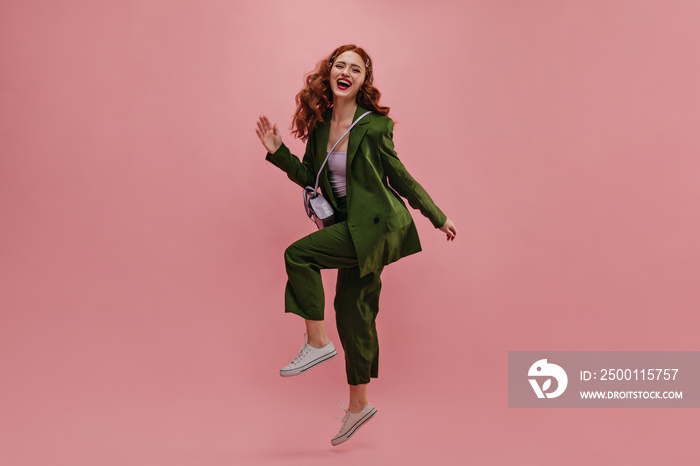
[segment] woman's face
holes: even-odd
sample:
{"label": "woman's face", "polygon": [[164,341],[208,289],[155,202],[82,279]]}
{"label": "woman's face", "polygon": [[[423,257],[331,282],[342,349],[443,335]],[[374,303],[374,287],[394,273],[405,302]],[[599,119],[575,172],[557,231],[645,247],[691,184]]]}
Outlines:
{"label": "woman's face", "polygon": [[365,65],[360,55],[353,51],[347,51],[337,56],[331,67],[330,78],[331,87],[334,98],[355,99],[356,96],[365,80],[366,72]]}

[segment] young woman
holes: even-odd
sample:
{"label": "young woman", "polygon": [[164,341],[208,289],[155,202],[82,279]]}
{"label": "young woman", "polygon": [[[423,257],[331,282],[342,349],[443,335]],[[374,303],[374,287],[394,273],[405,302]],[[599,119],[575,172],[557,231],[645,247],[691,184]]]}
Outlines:
{"label": "young woman", "polygon": [[387,116],[390,108],[379,105],[380,92],[374,87],[372,61],[364,50],[354,45],[343,45],[319,63],[316,70],[306,78],[306,87],[296,96],[297,110],[292,122],[293,133],[307,143],[302,162],[283,144],[278,128],[263,115],[258,119],[256,133],[267,151],[266,159],[287,173],[288,177],[302,187],[314,186],[317,174],[330,150],[356,119],[368,111],[373,112],[360,120],[337,146],[323,169],[320,182],[322,193],[334,208],[336,223],[314,232],[291,245],[284,253],[288,278],[285,295],[285,311],[302,316],[306,325],[305,344],[291,363],[279,371],[283,377],[297,375],[335,356],[336,352],[326,333],[324,325],[324,296],[320,269],[338,269],[335,302],[336,324],[345,356],[347,381],[349,385],[349,404],[339,432],[330,442],[335,446],[347,440],[377,412],[367,399],[367,384],[378,375],[378,342],[375,323],[381,286],[380,275],[385,265],[421,250],[417,229],[400,195],[445,233],[448,241],[455,239],[455,225],[434,203],[426,192],[411,176],[397,157],[392,139],[394,122]]}

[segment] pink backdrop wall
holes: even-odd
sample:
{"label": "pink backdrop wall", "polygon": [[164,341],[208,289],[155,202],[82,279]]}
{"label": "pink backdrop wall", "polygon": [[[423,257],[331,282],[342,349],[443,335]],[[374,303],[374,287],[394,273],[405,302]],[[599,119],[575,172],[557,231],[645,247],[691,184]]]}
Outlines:
{"label": "pink backdrop wall", "polygon": [[[697,411],[686,409],[516,410],[507,408],[507,350],[698,350],[700,183],[699,3],[692,1],[353,1],[38,1],[0,3],[0,404],[0,463],[10,465],[409,464],[696,464]],[[345,446],[332,449],[328,441],[337,431],[335,400],[347,398],[342,357],[300,378],[282,379],[276,373],[301,346],[303,329],[299,318],[283,314],[283,248],[315,227],[303,216],[298,188],[268,162],[253,130],[257,116],[265,113],[282,128],[285,142],[299,155],[304,147],[288,133],[296,92],[317,61],[343,42],[361,45],[374,57],[376,84],[396,121],[395,142],[401,159],[458,227],[458,239],[451,244],[414,210],[425,251],[386,268],[379,321],[381,353],[380,378],[370,384],[370,398],[380,415]],[[330,305],[335,274],[325,273],[331,335],[338,344]]]}

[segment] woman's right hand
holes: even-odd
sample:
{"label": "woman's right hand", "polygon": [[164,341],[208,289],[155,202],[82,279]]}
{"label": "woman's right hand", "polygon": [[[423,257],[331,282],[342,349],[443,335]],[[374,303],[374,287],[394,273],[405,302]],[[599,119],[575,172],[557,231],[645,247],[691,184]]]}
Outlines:
{"label": "woman's right hand", "polygon": [[282,139],[276,124],[272,125],[265,115],[259,117],[259,121],[257,123],[256,133],[263,145],[271,155],[273,154],[279,149],[282,144]]}

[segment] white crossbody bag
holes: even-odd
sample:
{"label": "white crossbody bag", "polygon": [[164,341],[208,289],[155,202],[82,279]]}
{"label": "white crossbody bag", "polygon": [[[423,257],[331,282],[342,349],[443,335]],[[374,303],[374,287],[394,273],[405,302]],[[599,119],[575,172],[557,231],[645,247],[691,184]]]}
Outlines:
{"label": "white crossbody bag", "polygon": [[335,223],[335,214],[331,205],[321,194],[318,190],[318,187],[321,173],[331,154],[342,140],[346,137],[352,128],[364,117],[372,112],[368,111],[356,119],[335,144],[330,151],[328,151],[327,156],[320,168],[316,178],[315,187],[306,186],[303,190],[303,194],[304,206],[307,216],[316,224],[319,230]]}

